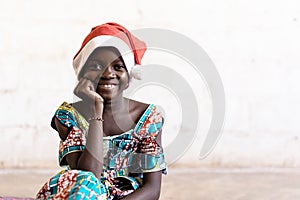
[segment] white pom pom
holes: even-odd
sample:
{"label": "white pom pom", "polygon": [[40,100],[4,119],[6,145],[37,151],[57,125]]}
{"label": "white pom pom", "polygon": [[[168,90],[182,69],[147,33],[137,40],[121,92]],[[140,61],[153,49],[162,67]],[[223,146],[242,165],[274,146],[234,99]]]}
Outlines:
{"label": "white pom pom", "polygon": [[133,78],[138,79],[136,80],[141,80],[142,79],[141,72],[139,68],[140,68],[140,65],[136,65],[132,67],[130,72],[130,76]]}

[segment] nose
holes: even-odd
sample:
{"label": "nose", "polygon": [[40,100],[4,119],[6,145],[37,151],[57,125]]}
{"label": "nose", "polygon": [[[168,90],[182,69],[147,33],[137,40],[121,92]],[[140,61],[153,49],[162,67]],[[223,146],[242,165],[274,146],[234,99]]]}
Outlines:
{"label": "nose", "polygon": [[117,77],[116,76],[116,75],[112,67],[112,65],[111,67],[110,65],[106,67],[101,77],[101,78],[110,79]]}

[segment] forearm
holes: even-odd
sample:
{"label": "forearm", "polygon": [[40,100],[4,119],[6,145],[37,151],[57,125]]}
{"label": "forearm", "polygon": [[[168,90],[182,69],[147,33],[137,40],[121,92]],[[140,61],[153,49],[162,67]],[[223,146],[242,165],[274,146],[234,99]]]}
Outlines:
{"label": "forearm", "polygon": [[99,177],[100,179],[102,170],[103,162],[102,164],[103,158],[103,128],[102,121],[95,120],[91,120],[90,123],[88,132],[88,136],[86,142],[85,148],[81,155],[80,156],[77,163],[77,168],[93,172],[98,179]]}
{"label": "forearm", "polygon": [[[103,165],[103,120],[95,119],[91,119],[89,125],[88,134],[86,142],[85,149],[78,160],[77,164],[77,168],[87,170],[93,172],[98,179],[99,177],[100,179]],[[90,111],[92,117],[102,118],[103,110],[103,102],[95,102],[95,106],[91,106]]]}

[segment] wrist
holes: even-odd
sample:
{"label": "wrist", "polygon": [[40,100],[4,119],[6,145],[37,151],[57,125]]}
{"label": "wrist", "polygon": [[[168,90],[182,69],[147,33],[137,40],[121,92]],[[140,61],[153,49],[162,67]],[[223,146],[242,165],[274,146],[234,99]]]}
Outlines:
{"label": "wrist", "polygon": [[93,116],[88,119],[89,123],[94,122],[92,121],[97,122],[103,123],[102,122],[104,121],[102,117]]}
{"label": "wrist", "polygon": [[102,118],[103,110],[103,106],[101,106],[91,105],[90,108],[90,113],[91,117],[97,117]]}

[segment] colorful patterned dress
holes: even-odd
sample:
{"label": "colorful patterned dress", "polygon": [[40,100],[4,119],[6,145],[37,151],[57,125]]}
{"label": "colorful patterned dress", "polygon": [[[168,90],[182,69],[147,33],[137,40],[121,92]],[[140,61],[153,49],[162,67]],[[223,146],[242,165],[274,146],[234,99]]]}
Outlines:
{"label": "colorful patterned dress", "polygon": [[[96,178],[93,173],[87,171],[66,169],[60,172],[49,180],[40,190],[35,198],[39,199],[106,199],[108,200],[121,198],[131,193],[142,185],[143,173],[161,171],[166,175],[166,164],[162,147],[156,142],[156,138],[163,125],[163,119],[161,114],[155,105],[150,104],[143,114],[134,128],[119,135],[103,137],[103,149],[104,155],[102,175],[100,179]],[[84,151],[89,124],[85,119],[71,104],[64,102],[55,113],[55,117],[64,125],[68,127],[69,133],[66,139],[60,142],[59,153],[59,160],[60,166],[68,165],[65,158],[68,153]],[[56,130],[55,124],[51,122],[51,126]]]}

